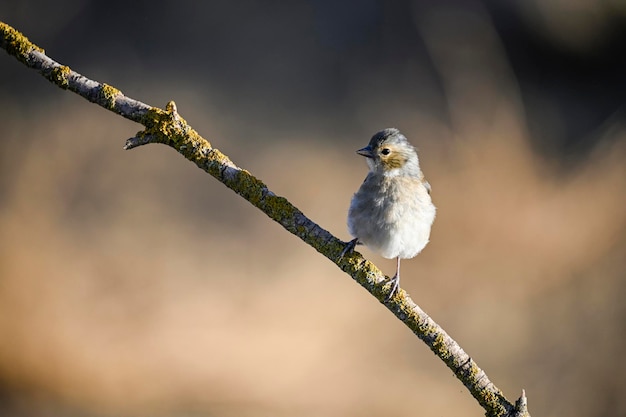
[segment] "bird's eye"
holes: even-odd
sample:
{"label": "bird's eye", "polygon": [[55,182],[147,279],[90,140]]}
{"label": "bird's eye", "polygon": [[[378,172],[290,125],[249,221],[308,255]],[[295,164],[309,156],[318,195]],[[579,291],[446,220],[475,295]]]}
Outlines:
{"label": "bird's eye", "polygon": [[387,155],[391,153],[390,149],[386,148],[383,148],[381,151],[382,156],[383,155]]}

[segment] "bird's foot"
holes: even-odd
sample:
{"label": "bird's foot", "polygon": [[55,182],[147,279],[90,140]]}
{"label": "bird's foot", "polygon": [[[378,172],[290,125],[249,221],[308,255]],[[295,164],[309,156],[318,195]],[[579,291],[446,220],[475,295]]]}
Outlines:
{"label": "bird's foot", "polygon": [[399,288],[399,278],[397,274],[395,275],[389,279],[390,285],[391,283],[391,288],[389,293],[385,299],[385,303],[390,301],[397,293]]}
{"label": "bird's foot", "polygon": [[354,239],[348,242],[340,254],[337,260],[337,261],[341,261],[342,258],[348,253],[354,250],[356,246],[356,245],[360,244],[360,243],[357,238]]}

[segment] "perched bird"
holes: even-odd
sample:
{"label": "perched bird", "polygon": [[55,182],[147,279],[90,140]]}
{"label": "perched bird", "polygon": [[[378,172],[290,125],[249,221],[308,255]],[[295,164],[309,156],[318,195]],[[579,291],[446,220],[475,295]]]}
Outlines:
{"label": "perched bird", "polygon": [[397,258],[396,274],[391,279],[392,288],[386,300],[391,299],[399,287],[400,275],[400,259],[414,258],[428,243],[432,224],[435,217],[436,209],[432,202],[430,194],[431,188],[420,168],[417,152],[400,131],[394,128],[387,128],[375,134],[367,146],[355,152],[365,157],[370,170],[361,186],[352,198],[347,219],[349,233],[355,238],[345,246],[341,256],[354,249],[357,244],[364,244],[370,249],[388,259]]}

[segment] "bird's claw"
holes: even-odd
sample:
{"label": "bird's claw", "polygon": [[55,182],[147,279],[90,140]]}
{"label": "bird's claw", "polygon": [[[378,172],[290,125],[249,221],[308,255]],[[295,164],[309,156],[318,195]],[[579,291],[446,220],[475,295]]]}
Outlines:
{"label": "bird's claw", "polygon": [[385,303],[390,301],[397,293],[399,288],[399,280],[396,274],[395,276],[389,279],[389,280],[391,284],[391,288],[389,293],[386,297],[385,299]]}
{"label": "bird's claw", "polygon": [[[386,297],[384,302],[386,303],[390,301],[398,292],[399,288],[399,277],[397,272],[393,277],[388,279],[391,285],[389,294]],[[358,237],[346,243],[336,262],[341,261],[346,254],[354,250],[357,245],[362,243],[358,241]]]}
{"label": "bird's claw", "polygon": [[342,258],[349,252],[353,251],[355,248],[358,243],[359,245],[358,238],[356,238],[348,242],[340,254],[337,261],[341,261]]}

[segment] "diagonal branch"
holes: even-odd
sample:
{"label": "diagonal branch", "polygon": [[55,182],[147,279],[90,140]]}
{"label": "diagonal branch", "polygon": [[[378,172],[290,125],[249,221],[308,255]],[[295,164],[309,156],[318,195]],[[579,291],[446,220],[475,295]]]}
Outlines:
{"label": "diagonal branch", "polygon": [[325,256],[355,280],[381,302],[437,355],[453,372],[485,410],[487,416],[529,416],[525,393],[513,404],[506,399],[503,394],[460,346],[401,290],[388,302],[384,301],[389,291],[387,279],[379,269],[356,252],[352,252],[340,259],[341,253],[346,244],[311,220],[285,198],[274,194],[263,182],[244,169],[239,167],[195,131],[178,113],[174,102],[169,102],[165,110],[151,106],[126,96],[116,88],[87,78],[49,58],[42,49],[32,43],[18,31],[0,21],[0,46],[27,66],[36,70],[47,79],[61,88],[69,90],[93,102],[130,120],[142,124],[145,128],[127,141],[123,149],[130,149],[150,143],[162,143],[171,147],[248,201],[286,229]]}

